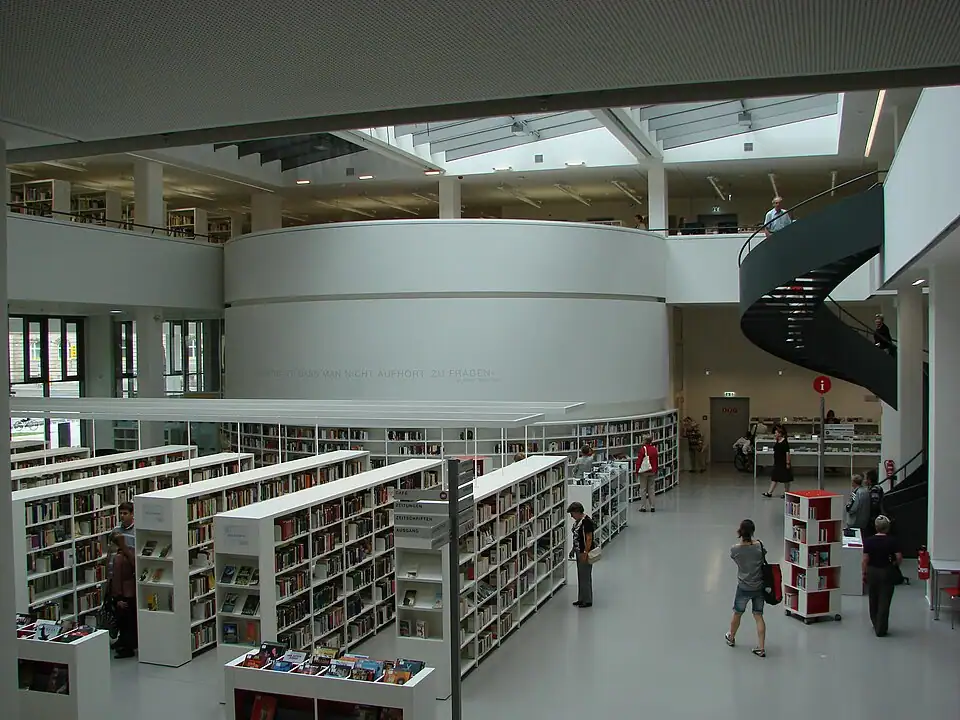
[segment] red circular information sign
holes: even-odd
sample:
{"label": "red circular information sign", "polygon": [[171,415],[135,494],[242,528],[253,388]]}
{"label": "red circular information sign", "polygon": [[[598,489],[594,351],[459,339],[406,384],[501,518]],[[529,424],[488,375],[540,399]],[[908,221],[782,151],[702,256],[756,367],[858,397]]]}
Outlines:
{"label": "red circular information sign", "polygon": [[829,377],[825,376],[819,376],[814,379],[813,386],[814,390],[819,394],[824,395],[830,391],[832,386],[832,383]]}

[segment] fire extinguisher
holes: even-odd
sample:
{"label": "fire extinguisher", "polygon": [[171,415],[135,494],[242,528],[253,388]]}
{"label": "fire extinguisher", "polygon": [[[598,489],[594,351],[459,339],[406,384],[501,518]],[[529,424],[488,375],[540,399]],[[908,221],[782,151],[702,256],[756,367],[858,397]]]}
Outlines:
{"label": "fire extinguisher", "polygon": [[892,478],[894,475],[896,470],[895,463],[892,459],[889,459],[884,462],[885,473],[887,479]]}
{"label": "fire extinguisher", "polygon": [[924,546],[920,546],[918,553],[918,580],[929,580],[930,576],[930,557],[929,553]]}

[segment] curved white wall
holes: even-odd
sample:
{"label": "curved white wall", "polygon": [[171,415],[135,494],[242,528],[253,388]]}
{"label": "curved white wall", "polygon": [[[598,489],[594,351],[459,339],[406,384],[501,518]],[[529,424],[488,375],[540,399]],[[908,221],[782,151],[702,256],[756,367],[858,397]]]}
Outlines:
{"label": "curved white wall", "polygon": [[596,405],[628,404],[650,410],[664,406],[669,391],[664,238],[652,234],[603,226],[527,221],[465,221],[388,221],[294,228],[245,236],[227,244],[225,252],[227,395],[252,398],[582,401]]}

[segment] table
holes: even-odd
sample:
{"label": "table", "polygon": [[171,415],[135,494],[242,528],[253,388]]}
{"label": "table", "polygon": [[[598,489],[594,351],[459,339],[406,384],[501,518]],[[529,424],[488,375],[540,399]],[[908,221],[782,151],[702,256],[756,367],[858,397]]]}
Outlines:
{"label": "table", "polygon": [[939,574],[960,574],[960,560],[952,559],[934,558],[932,557],[930,561],[931,568],[931,582],[933,597],[933,606],[931,609],[935,614],[935,620],[939,620],[941,604],[939,582]]}
{"label": "table", "polygon": [[848,596],[863,596],[864,590],[862,565],[863,551],[863,543],[860,528],[853,528],[854,535],[849,537],[845,535],[842,538],[841,563],[841,595]]}

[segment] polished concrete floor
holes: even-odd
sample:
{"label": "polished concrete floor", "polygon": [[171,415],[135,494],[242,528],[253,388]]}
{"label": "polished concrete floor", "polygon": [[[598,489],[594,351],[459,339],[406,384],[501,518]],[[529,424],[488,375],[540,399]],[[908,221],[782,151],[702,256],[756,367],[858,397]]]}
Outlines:
{"label": "polished concrete floor", "polygon": [[[682,477],[681,486],[660,499],[655,515],[631,511],[631,526],[607,548],[594,576],[595,606],[587,611],[571,608],[576,585],[565,588],[463,682],[463,716],[464,720],[519,720],[631,718],[737,720],[753,717],[805,720],[823,717],[863,720],[882,718],[960,718],[960,627],[952,632],[948,616],[934,623],[918,583],[896,589],[889,636],[880,640],[872,634],[864,599],[843,597],[843,621],[806,626],[776,608],[768,609],[767,659],[750,655],[756,627],[746,617],[735,650],[723,644],[737,575],[728,552],[740,519],[753,518],[772,558],[782,558],[782,502],[760,497],[765,482],[717,469],[705,474]],[[113,688],[117,715],[144,719],[221,720],[225,713],[218,701],[219,671],[215,653],[208,653],[182,668],[172,669],[140,664],[130,660],[114,661]],[[390,632],[373,639],[363,650],[374,656],[395,656]],[[447,702],[438,707],[438,720],[451,717]],[[830,489],[847,490],[836,482]]]}

